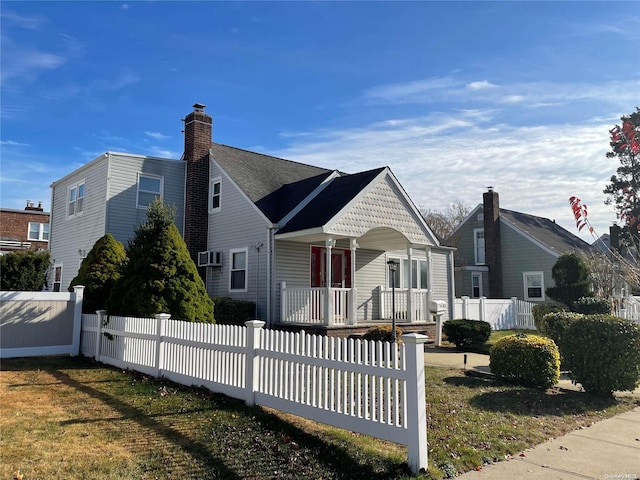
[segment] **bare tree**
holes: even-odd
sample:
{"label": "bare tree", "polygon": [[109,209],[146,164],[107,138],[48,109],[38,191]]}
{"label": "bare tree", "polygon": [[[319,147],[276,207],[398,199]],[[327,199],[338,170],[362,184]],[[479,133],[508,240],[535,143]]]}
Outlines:
{"label": "bare tree", "polygon": [[452,232],[466,217],[472,208],[466,206],[461,200],[457,199],[443,211],[439,211],[420,206],[419,209],[426,222],[434,233],[441,240],[447,238]]}

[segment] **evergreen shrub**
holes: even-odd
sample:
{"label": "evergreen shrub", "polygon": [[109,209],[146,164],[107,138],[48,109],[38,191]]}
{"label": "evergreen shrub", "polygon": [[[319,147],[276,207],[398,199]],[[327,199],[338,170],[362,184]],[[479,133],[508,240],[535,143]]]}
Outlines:
{"label": "evergreen shrub", "polygon": [[457,349],[460,350],[481,346],[489,340],[491,332],[491,326],[488,322],[476,320],[463,319],[447,320],[443,324],[443,331],[449,341],[455,344]]}
{"label": "evergreen shrub", "polygon": [[0,290],[7,291],[42,291],[47,284],[48,276],[47,276],[50,266],[50,255],[49,251],[41,251],[37,252],[30,250],[24,251],[17,251],[4,255],[0,256]]}
{"label": "evergreen shrub", "polygon": [[562,345],[566,330],[570,323],[578,319],[583,317],[583,315],[578,313],[565,311],[561,311],[559,312],[552,312],[545,315],[544,316],[540,324],[540,332],[553,339],[562,354],[563,347]]}
{"label": "evergreen shrub", "polygon": [[490,370],[498,377],[509,382],[532,387],[545,389],[554,385],[558,382],[560,374],[560,357],[558,348],[553,340],[535,335],[518,334],[504,337],[496,342],[490,350]]}
{"label": "evergreen shrub", "polygon": [[545,302],[543,303],[539,303],[533,306],[532,312],[535,326],[539,333],[544,333],[542,325],[542,319],[547,313],[567,311],[568,309],[565,305],[558,302]]}
{"label": "evergreen shrub", "polygon": [[220,324],[244,326],[246,321],[255,319],[255,302],[235,299],[228,297],[214,297],[213,300],[215,307],[215,311],[216,323]]}
{"label": "evergreen shrub", "polygon": [[575,381],[581,384],[585,391],[601,394],[610,395],[615,391],[633,391],[640,383],[640,326],[634,322],[609,315],[588,315],[574,320],[567,327],[561,348],[564,360],[569,368]]}
{"label": "evergreen shrub", "polygon": [[607,315],[611,314],[612,308],[612,304],[609,299],[600,297],[583,297],[574,302],[573,311],[584,314],[598,314]]}
{"label": "evergreen shrub", "polygon": [[[362,337],[363,340],[370,341],[381,341],[392,342],[392,325],[381,325],[370,328]],[[396,342],[400,344],[401,340],[400,337],[402,336],[403,332],[400,327],[396,326]]]}

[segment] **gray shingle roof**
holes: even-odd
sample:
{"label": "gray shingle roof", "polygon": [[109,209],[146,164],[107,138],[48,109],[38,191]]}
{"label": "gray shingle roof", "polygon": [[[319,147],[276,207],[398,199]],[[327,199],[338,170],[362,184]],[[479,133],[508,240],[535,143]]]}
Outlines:
{"label": "gray shingle roof", "polygon": [[326,169],[253,152],[212,142],[211,151],[213,158],[257,207],[262,211],[269,220],[275,223],[279,221],[330,175],[334,171]]}
{"label": "gray shingle roof", "polygon": [[500,208],[500,214],[502,218],[560,255],[574,250],[578,250],[587,252],[592,250],[592,246],[583,240],[549,219]]}
{"label": "gray shingle roof", "polygon": [[286,224],[278,233],[285,233],[319,227],[324,225],[330,220],[360,192],[380,174],[386,167],[379,168],[354,174],[345,174],[332,180],[323,190],[291,219]]}

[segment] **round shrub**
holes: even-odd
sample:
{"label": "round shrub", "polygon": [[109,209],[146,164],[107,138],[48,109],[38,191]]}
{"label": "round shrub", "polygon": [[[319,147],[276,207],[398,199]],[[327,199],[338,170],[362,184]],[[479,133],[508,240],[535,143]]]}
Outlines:
{"label": "round shrub", "polygon": [[237,325],[244,326],[246,321],[252,320],[256,318],[255,313],[255,303],[250,301],[235,299],[228,297],[214,297],[213,302],[215,306],[215,313],[216,323],[228,325]]}
{"label": "round shrub", "polygon": [[568,309],[565,305],[557,302],[545,302],[534,305],[532,311],[534,322],[536,328],[539,332],[543,333],[542,320],[547,313],[567,311]]}
{"label": "round shrub", "polygon": [[558,382],[560,374],[560,357],[558,348],[553,340],[533,335],[520,334],[503,337],[490,350],[490,369],[497,377],[516,384],[545,389],[554,385]]}
{"label": "round shrub", "polygon": [[[392,325],[381,325],[379,326],[373,327],[366,332],[362,337],[363,340],[370,341],[381,341],[392,342]],[[397,343],[401,343],[400,337],[402,336],[403,332],[401,328],[396,326],[396,339]]]}
{"label": "round shrub", "polygon": [[565,332],[569,324],[577,319],[582,318],[584,315],[578,313],[562,311],[563,312],[554,312],[544,315],[540,325],[540,332],[553,339],[556,344],[559,347],[561,354],[563,349],[562,343]]}
{"label": "round shrub", "polygon": [[574,311],[583,314],[602,314],[606,315],[611,314],[612,308],[612,304],[609,299],[601,297],[583,297],[574,302]]}
{"label": "round shrub", "polygon": [[640,326],[631,321],[607,315],[590,315],[572,321],[567,327],[561,348],[564,360],[571,371],[574,380],[581,384],[585,391],[609,395],[615,391],[633,391],[640,383]]}
{"label": "round shrub", "polygon": [[476,320],[460,319],[448,320],[443,323],[443,331],[449,341],[455,344],[458,350],[480,346],[488,341],[491,333],[491,326],[488,322]]}

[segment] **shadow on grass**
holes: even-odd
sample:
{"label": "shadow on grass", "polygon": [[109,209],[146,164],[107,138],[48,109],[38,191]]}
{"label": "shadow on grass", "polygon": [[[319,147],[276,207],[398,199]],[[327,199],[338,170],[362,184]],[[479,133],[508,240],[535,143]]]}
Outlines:
{"label": "shadow on grass", "polygon": [[[354,447],[348,448],[338,441],[327,441],[319,436],[307,432],[258,407],[248,407],[241,401],[219,394],[214,394],[203,388],[184,387],[162,379],[154,379],[136,372],[122,370],[95,363],[88,359],[64,357],[53,357],[44,359],[11,359],[3,363],[2,370],[43,370],[70,388],[96,399],[119,414],[110,418],[80,418],[68,420],[62,424],[86,423],[91,426],[99,421],[111,423],[123,421],[118,439],[147,459],[141,463],[149,463],[156,473],[160,464],[169,475],[181,473],[180,478],[264,479],[313,478],[359,479],[379,479],[394,478],[409,474],[407,464],[367,454]],[[104,392],[100,387],[108,388],[108,382],[75,379],[73,370],[111,369],[129,377],[121,388],[138,389],[138,398],[144,399],[164,388],[193,395],[207,404],[204,408],[190,406],[186,397],[181,405],[171,404],[165,412],[153,413],[136,406],[124,396],[120,398],[113,392]],[[148,438],[137,438],[137,426],[150,431]],[[226,412],[222,421],[217,418],[221,412]]]}
{"label": "shadow on grass", "polygon": [[607,396],[599,396],[582,392],[557,389],[543,390],[521,387],[512,387],[507,390],[501,391],[486,392],[475,396],[468,401],[471,405],[484,410],[527,415],[574,415],[601,410],[613,406],[618,402],[615,398]]}

